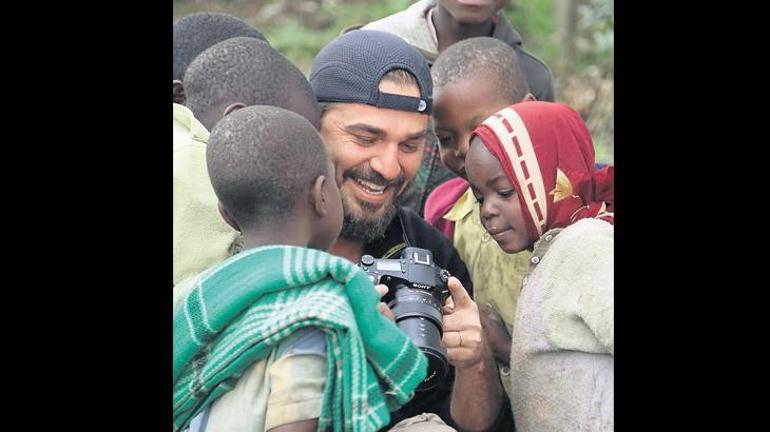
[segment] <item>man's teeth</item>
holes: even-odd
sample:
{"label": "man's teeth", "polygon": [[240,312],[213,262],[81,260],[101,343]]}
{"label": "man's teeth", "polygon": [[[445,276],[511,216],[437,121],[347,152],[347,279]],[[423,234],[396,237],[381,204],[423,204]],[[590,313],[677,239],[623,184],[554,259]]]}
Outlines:
{"label": "man's teeth", "polygon": [[379,195],[384,193],[386,186],[379,185],[360,179],[355,179],[355,181],[365,189],[369,193],[375,195]]}

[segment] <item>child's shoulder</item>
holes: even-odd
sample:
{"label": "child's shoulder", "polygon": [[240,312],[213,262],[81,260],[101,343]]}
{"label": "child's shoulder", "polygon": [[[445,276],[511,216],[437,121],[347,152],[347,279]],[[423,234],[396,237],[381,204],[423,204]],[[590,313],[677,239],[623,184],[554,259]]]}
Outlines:
{"label": "child's shoulder", "polygon": [[429,1],[418,1],[411,5],[405,9],[371,22],[362,27],[364,30],[377,30],[390,32],[398,35],[402,37],[408,37],[412,33],[427,27],[424,18],[426,13],[432,6]]}
{"label": "child's shoulder", "polygon": [[534,246],[534,255],[541,259],[548,255],[550,261],[554,259],[565,262],[583,263],[587,260],[594,260],[601,256],[612,257],[614,242],[614,226],[603,220],[590,218],[580,220],[565,228],[551,230],[543,234]]}
{"label": "child's shoulder", "polygon": [[425,218],[430,222],[441,217],[451,209],[457,201],[469,188],[469,183],[461,177],[455,177],[444,182],[439,185],[431,192],[426,200],[424,210]]}
{"label": "child's shoulder", "polygon": [[559,235],[560,238],[564,239],[568,239],[572,241],[576,240],[597,239],[614,239],[614,225],[611,224],[603,220],[594,218],[585,218],[587,219],[582,219],[563,229]]}

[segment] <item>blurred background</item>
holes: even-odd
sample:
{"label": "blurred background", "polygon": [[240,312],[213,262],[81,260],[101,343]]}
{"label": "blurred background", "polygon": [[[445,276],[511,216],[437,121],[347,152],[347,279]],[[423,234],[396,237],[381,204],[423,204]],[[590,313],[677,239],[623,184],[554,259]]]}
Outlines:
{"label": "blurred background", "polygon": [[[504,11],[522,37],[524,49],[545,61],[553,71],[557,101],[570,105],[580,113],[592,133],[598,162],[614,163],[613,68],[614,22],[612,0],[508,0]],[[193,12],[206,11],[228,13],[239,17],[254,26],[264,34],[272,45],[308,75],[317,52],[348,26],[367,23],[407,8],[414,1],[406,0],[173,0],[173,20]]]}

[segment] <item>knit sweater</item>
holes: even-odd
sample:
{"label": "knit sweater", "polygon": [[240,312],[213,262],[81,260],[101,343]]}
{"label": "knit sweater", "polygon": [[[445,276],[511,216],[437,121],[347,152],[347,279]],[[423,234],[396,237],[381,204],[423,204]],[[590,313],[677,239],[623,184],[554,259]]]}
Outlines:
{"label": "knit sweater", "polygon": [[535,245],[530,264],[530,274],[525,278],[518,302],[514,327],[511,361],[512,405],[517,432],[580,431],[614,431],[614,337],[613,226],[599,219],[583,219],[564,229],[555,229],[545,233]]}

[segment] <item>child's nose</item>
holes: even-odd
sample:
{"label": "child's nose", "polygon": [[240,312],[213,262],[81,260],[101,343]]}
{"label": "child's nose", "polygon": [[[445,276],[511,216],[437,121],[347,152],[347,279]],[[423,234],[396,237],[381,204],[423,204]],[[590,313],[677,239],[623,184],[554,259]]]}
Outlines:
{"label": "child's nose", "polygon": [[456,149],[454,153],[456,158],[464,160],[467,154],[469,147],[468,137],[462,136],[459,141]]}
{"label": "child's nose", "polygon": [[480,215],[483,221],[489,221],[493,218],[497,216],[496,208],[489,203],[489,200],[485,200],[482,204],[480,210]]}

